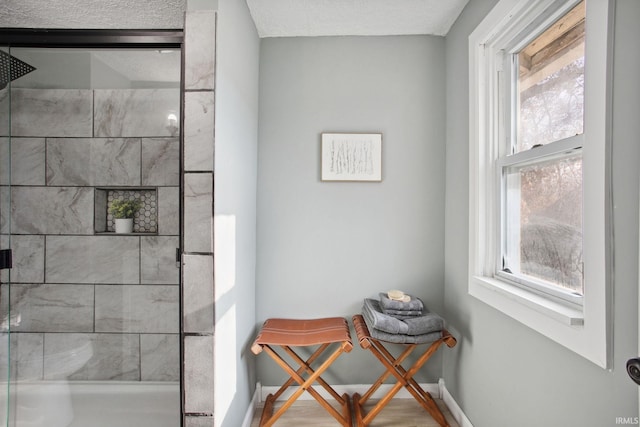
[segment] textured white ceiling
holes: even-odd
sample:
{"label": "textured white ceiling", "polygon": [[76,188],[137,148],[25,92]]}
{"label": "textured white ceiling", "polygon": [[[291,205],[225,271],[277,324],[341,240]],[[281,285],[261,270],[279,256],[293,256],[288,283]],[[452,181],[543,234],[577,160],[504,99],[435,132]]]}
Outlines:
{"label": "textured white ceiling", "polygon": [[246,0],[260,37],[325,36],[348,35],[402,35],[415,34],[446,35],[466,4],[469,0]]}
{"label": "textured white ceiling", "polygon": [[187,0],[41,0],[0,0],[0,27],[48,28],[115,29],[137,29],[158,28],[175,29],[183,27],[184,15]]}

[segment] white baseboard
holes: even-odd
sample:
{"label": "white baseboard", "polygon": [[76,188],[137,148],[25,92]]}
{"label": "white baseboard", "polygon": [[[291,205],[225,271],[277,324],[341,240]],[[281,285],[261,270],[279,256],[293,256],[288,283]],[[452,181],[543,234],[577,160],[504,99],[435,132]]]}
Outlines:
{"label": "white baseboard", "polygon": [[[449,409],[453,417],[460,427],[474,427],[446,388],[444,380],[440,379],[437,384],[435,383],[419,384],[423,389],[433,395],[442,399]],[[263,386],[258,382],[249,408],[244,420],[242,427],[250,427],[251,421],[255,412],[257,404],[264,401],[268,395],[276,392],[281,387],[275,386]],[[355,393],[364,394],[372,386],[365,384],[358,384],[356,385],[340,385],[332,386],[338,394],[342,395],[346,393],[351,396]],[[372,396],[373,399],[380,398],[390,390],[393,386],[392,384],[383,384]],[[403,387],[393,398],[413,398],[409,392]],[[298,387],[293,386],[283,393],[279,400],[286,400]],[[318,391],[323,397],[328,398],[329,394],[320,386],[314,386],[314,389]],[[298,400],[310,400],[314,398],[308,393],[303,393]]]}
{"label": "white baseboard", "polygon": [[464,413],[458,404],[454,399],[447,389],[444,380],[440,379],[438,383],[440,391],[440,397],[448,407],[452,415],[460,427],[474,427],[470,421]]}
{"label": "white baseboard", "polygon": [[[354,385],[336,385],[331,387],[341,396],[345,393],[351,396],[355,393],[364,394],[372,386],[369,384],[358,384]],[[276,392],[281,387],[275,386],[261,386],[260,401],[265,401],[267,396]],[[377,399],[383,397],[393,386],[393,384],[383,384],[370,398]],[[423,389],[435,396],[439,396],[439,389],[438,384],[429,383],[431,384],[419,384]],[[403,386],[393,398],[413,398],[409,392]],[[297,386],[293,386],[288,388],[278,400],[285,400],[289,398],[297,388]],[[325,398],[329,398],[329,393],[323,387],[314,384],[314,388],[319,394]],[[308,393],[303,393],[297,400],[310,400],[315,399]]]}
{"label": "white baseboard", "polygon": [[258,382],[251,401],[247,412],[242,423],[242,427],[250,427],[257,405],[260,399],[260,395],[259,395],[261,387],[260,383]]}

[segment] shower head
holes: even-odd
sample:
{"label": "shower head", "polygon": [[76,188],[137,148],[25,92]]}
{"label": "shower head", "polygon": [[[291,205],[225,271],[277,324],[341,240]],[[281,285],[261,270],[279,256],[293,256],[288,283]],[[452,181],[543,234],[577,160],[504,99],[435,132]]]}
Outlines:
{"label": "shower head", "polygon": [[16,58],[1,50],[0,51],[0,89],[3,89],[9,82],[17,79],[35,70],[36,68]]}

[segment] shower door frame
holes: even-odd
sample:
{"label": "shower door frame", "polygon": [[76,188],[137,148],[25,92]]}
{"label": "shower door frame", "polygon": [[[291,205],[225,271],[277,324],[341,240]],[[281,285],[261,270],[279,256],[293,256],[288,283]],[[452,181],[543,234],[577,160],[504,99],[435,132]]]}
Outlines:
{"label": "shower door frame", "polygon": [[[182,368],[184,364],[183,291],[183,266],[181,260],[184,244],[183,204],[184,196],[184,98],[185,88],[184,84],[185,66],[184,31],[180,29],[118,30],[84,29],[39,29],[17,28],[0,28],[0,47],[7,48],[10,54],[12,48],[102,48],[107,49],[130,48],[163,49],[180,49],[181,58],[180,76],[179,153],[179,188],[178,213],[179,247],[176,254],[176,264],[179,270],[179,300],[178,305],[179,327],[179,354],[180,376],[179,380],[180,394],[180,427],[184,425],[185,408],[184,381],[184,372]],[[7,399],[7,420],[1,422],[8,422],[9,415],[11,380],[8,378]],[[9,122],[9,144],[11,144],[11,127]],[[8,343],[12,333],[9,329],[7,336]],[[9,175],[9,189],[11,186],[11,179]],[[7,86],[10,90],[11,82]],[[10,355],[7,362],[10,363]]]}
{"label": "shower door frame", "polygon": [[[7,362],[0,368],[6,376],[7,382],[0,392],[0,396],[5,399],[3,408],[0,408],[0,414],[4,413],[4,418],[0,419],[0,423],[4,425],[8,425],[9,419],[11,376],[11,370],[10,355],[11,347],[10,343],[11,321],[10,291],[8,294],[6,320],[7,324],[6,336],[2,336],[0,344],[0,348],[6,347]],[[11,76],[9,71],[7,83],[0,90],[7,88],[8,95],[6,116],[0,115],[0,125],[2,125],[2,120],[6,120],[8,152],[5,159],[0,159],[0,168],[7,168],[7,182],[2,184],[8,186],[9,190],[8,195],[8,199],[0,200],[0,207],[3,202],[11,203],[11,153],[10,149],[11,145],[10,134],[11,113],[10,104],[11,100],[10,95]],[[5,247],[0,245],[0,249],[4,252],[8,252],[8,258],[4,264],[0,267],[0,271],[6,269],[7,270],[7,283],[11,282],[10,270],[12,266],[11,259],[12,254],[11,249],[11,235],[9,232]],[[0,44],[0,50],[9,55],[10,62],[10,48],[8,44]],[[10,213],[7,222],[10,231],[11,225]],[[0,280],[0,295],[2,290],[3,280]],[[0,403],[3,402],[0,398]],[[4,135],[0,137],[4,138]]]}

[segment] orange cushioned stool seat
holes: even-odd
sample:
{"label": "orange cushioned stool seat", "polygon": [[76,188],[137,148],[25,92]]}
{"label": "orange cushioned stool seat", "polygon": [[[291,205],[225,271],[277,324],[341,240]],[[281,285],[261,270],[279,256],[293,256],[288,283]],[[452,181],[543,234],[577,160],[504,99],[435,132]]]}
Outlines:
{"label": "orange cushioned stool seat", "polygon": [[[357,426],[368,426],[372,421],[402,387],[405,387],[424,409],[443,427],[450,426],[430,394],[426,391],[412,378],[429,358],[434,354],[441,344],[445,343],[449,347],[455,346],[457,340],[448,331],[442,330],[441,338],[429,343],[427,348],[408,370],[402,367],[403,361],[419,346],[425,344],[400,344],[406,348],[398,357],[394,357],[384,346],[381,341],[372,337],[362,315],[358,314],[352,318],[360,345],[364,349],[369,349],[384,366],[386,370],[363,396],[356,393],[353,397],[353,402]],[[396,384],[376,404],[367,414],[364,410],[364,404],[391,374],[397,379]]]}
{"label": "orange cushioned stool seat", "polygon": [[[279,389],[276,393],[271,394],[267,397],[260,422],[260,426],[272,426],[305,390],[313,396],[343,427],[352,426],[349,398],[347,394],[340,396],[321,376],[342,353],[351,351],[353,347],[348,324],[346,318],[334,317],[328,318],[301,320],[272,318],[265,321],[252,346],[252,352],[256,355],[263,351],[271,356],[275,361],[290,377]],[[299,385],[296,390],[274,414],[272,405],[294,381]],[[340,404],[341,412],[336,409],[312,387],[314,381],[319,384]],[[304,360],[293,351],[292,347],[302,347],[319,345],[308,359]],[[300,366],[296,369],[292,368],[274,349],[277,345]],[[332,352],[328,352],[329,347],[336,342],[338,347]],[[320,365],[315,370],[310,366],[319,359]],[[305,381],[303,374],[309,375]]]}

